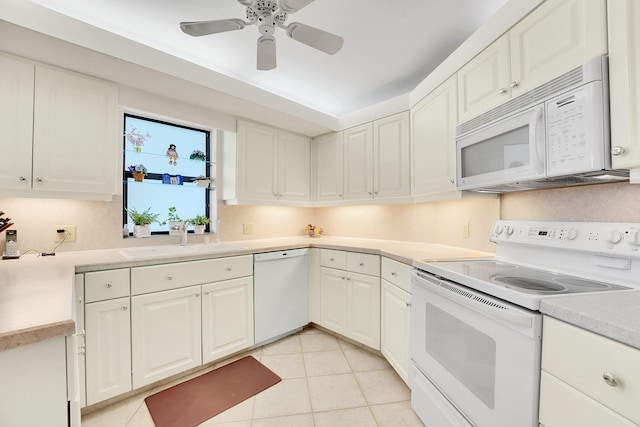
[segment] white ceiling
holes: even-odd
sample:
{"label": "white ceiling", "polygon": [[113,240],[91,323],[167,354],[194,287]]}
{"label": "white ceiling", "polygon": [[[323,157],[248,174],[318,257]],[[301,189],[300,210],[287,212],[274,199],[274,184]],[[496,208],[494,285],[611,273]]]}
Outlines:
{"label": "white ceiling", "polygon": [[[282,29],[276,29],[277,49],[277,69],[268,71],[256,71],[256,44],[259,34],[256,26],[248,26],[242,30],[195,38],[184,34],[179,28],[178,22],[245,17],[244,7],[234,0],[32,0],[39,6],[57,12],[47,16],[47,26],[53,28],[52,16],[61,18],[57,32],[66,31],[65,40],[130,61],[133,51],[124,44],[104,48],[107,35],[118,35],[150,49],[150,64],[157,50],[171,55],[172,59],[197,65],[199,72],[180,77],[234,96],[277,108],[276,101],[282,99],[291,113],[291,103],[327,116],[339,118],[411,91],[439,64],[479,27],[499,10],[508,0],[316,0],[299,12],[289,15],[286,23],[300,22],[344,37],[344,47],[333,57],[290,39]],[[152,68],[175,76],[177,70],[173,61],[154,61]],[[68,23],[69,17],[88,25],[78,26],[78,35],[69,34],[74,30]],[[87,28],[104,33],[103,37],[96,35],[88,36]],[[138,56],[139,65],[145,65],[145,58]]]}

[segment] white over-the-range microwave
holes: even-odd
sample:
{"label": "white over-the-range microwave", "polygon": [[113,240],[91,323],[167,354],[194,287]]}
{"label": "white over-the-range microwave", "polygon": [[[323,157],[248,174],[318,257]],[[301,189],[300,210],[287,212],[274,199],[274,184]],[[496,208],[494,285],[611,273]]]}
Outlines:
{"label": "white over-the-range microwave", "polygon": [[629,170],[612,169],[611,160],[607,56],[594,59],[542,85],[458,126],[456,132],[457,190],[498,193],[628,180]]}

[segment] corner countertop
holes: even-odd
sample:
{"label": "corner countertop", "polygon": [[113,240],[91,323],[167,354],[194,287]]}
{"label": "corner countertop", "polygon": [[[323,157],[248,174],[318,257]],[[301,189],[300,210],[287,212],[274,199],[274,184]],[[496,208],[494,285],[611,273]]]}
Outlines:
{"label": "corner countertop", "polygon": [[542,299],[540,307],[542,313],[590,331],[640,349],[640,291],[636,290],[629,291],[605,292],[585,295],[576,295]]}
{"label": "corner countertop", "polygon": [[131,258],[122,253],[125,248],[66,252],[57,253],[55,257],[41,257],[27,254],[16,260],[0,261],[0,351],[44,340],[55,336],[72,334],[75,328],[74,297],[74,273],[185,261],[250,254],[298,248],[312,247],[378,254],[411,265],[413,260],[493,256],[490,253],[436,244],[383,240],[323,236],[315,238],[301,237],[278,238],[231,242],[227,243],[240,245],[244,248],[217,252],[193,251],[184,256]]}

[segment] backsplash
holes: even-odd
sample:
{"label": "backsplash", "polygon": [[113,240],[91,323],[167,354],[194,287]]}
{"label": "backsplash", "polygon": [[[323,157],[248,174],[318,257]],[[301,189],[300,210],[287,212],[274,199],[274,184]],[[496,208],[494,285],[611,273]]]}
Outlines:
{"label": "backsplash", "polygon": [[[305,235],[304,226],[309,223],[323,227],[327,235],[436,243],[480,250],[494,251],[493,244],[487,241],[491,226],[496,219],[527,219],[640,222],[640,186],[620,183],[523,192],[502,195],[499,199],[472,199],[401,205],[381,205],[309,208],[265,206],[228,206],[220,203],[218,212],[221,223],[221,241],[230,241]],[[149,239],[122,239],[122,198],[117,196],[110,202],[17,198],[0,198],[0,210],[5,211],[15,224],[12,228],[18,230],[19,251],[24,252],[30,249],[49,251],[54,247],[55,225],[77,225],[77,242],[64,243],[57,251],[82,250],[177,243],[177,237],[156,237]],[[206,237],[189,235],[189,242],[200,243]],[[244,223],[252,224],[253,234],[243,234]],[[462,237],[464,224],[469,224],[469,238]],[[0,251],[4,250],[5,237],[3,232],[0,236]]]}

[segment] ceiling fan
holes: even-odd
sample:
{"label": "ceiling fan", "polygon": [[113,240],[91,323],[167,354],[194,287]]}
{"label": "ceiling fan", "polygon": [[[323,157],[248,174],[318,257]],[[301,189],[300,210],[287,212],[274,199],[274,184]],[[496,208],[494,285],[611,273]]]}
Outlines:
{"label": "ceiling fan", "polygon": [[301,23],[295,22],[285,25],[288,14],[295,13],[315,0],[236,0],[246,8],[246,21],[241,19],[229,19],[187,22],[181,22],[180,27],[183,32],[192,36],[201,36],[243,29],[247,25],[256,25],[262,35],[257,42],[257,70],[270,70],[276,68],[276,43],[274,35],[276,27],[285,29],[288,36],[293,39],[331,55],[337,53],[343,45],[343,38],[333,34]]}

